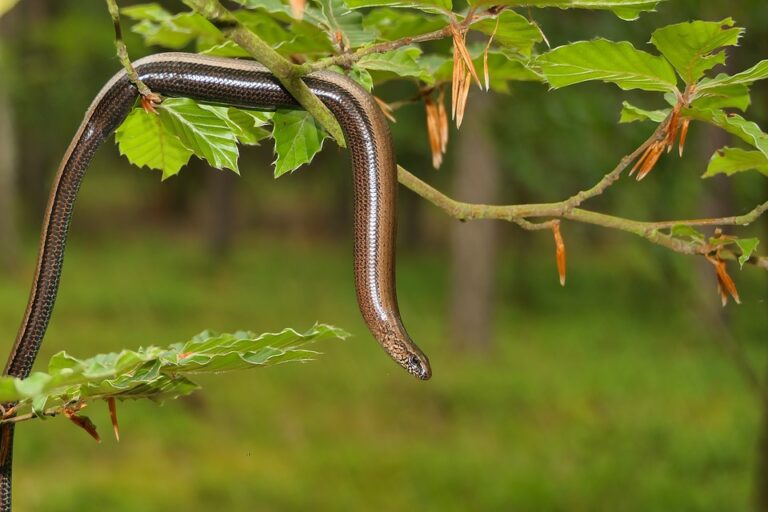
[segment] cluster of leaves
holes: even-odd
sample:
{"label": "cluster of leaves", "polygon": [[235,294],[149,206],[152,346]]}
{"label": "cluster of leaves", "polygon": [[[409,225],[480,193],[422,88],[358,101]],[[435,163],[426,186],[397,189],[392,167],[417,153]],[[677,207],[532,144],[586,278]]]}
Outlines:
{"label": "cluster of leaves", "polygon": [[[448,143],[448,118],[444,103],[449,82],[452,118],[461,125],[471,85],[504,94],[514,81],[537,81],[556,89],[595,80],[616,85],[624,90],[640,90],[659,95],[657,102],[669,106],[652,110],[624,102],[619,122],[650,121],[658,125],[655,137],[644,147],[631,172],[642,180],[678,140],[681,157],[691,121],[712,124],[742,140],[746,147],[723,147],[712,156],[704,177],[755,170],[768,176],[768,134],[742,115],[750,105],[750,86],[768,77],[768,60],[734,75],[712,73],[726,62],[726,49],[737,46],[744,32],[729,18],[719,21],[695,21],[666,26],[655,31],[649,41],[658,53],[641,50],[629,42],[600,39],[581,41],[550,49],[540,25],[513,9],[520,7],[608,9],[623,19],[633,19],[658,5],[655,0],[503,0],[499,2],[470,1],[467,11],[452,12],[451,0],[292,0],[289,5],[280,0],[235,0],[242,7],[234,12],[235,18],[286,58],[318,68],[329,68],[349,75],[370,91],[383,82],[395,79],[413,82],[415,90],[409,102],[423,102],[427,116],[427,134],[435,168],[440,166]],[[137,164],[162,169],[165,177],[175,174],[192,153],[207,160],[214,167],[236,169],[237,142],[255,143],[270,136],[275,140],[276,177],[308,163],[321,148],[326,135],[307,112],[274,112],[269,132],[269,115],[196,104],[190,100],[171,100],[161,105],[159,119],[137,109],[117,133],[121,151]],[[122,11],[137,22],[133,29],[149,44],[175,49],[194,47],[198,52],[235,57],[249,56],[197,12],[171,13],[152,3],[127,8]],[[739,301],[722,256],[730,248],[742,265],[752,257],[760,241],[717,235],[711,238],[689,226],[676,226],[667,236],[693,246],[716,267],[720,287]],[[564,277],[565,251],[561,243],[557,252],[561,281]],[[450,37],[452,44],[423,46],[412,41],[423,42]],[[466,41],[470,31],[486,36],[474,45]],[[394,121],[392,106],[379,101],[386,115]],[[217,127],[214,135],[194,126]]]}
{"label": "cluster of leaves", "polygon": [[183,343],[177,343],[165,348],[155,346],[100,355],[87,359],[78,359],[64,352],[54,355],[49,362],[48,371],[35,373],[23,380],[11,377],[0,377],[0,403],[18,402],[13,411],[0,421],[16,421],[20,418],[29,418],[63,414],[75,421],[77,411],[94,400],[108,400],[150,399],[159,402],[189,394],[200,387],[189,378],[199,374],[223,372],[276,365],[287,362],[302,362],[312,360],[318,353],[307,348],[311,344],[331,338],[344,339],[349,335],[340,329],[322,324],[318,324],[302,334],[290,328],[277,333],[258,334],[243,331],[232,334],[222,334],[206,331]]}
{"label": "cluster of leaves", "polygon": [[[467,29],[491,36],[488,45],[469,45],[473,67],[484,67],[488,89],[506,93],[511,81],[543,81],[555,89],[593,80],[613,83],[626,90],[639,89],[663,94],[671,108],[647,111],[625,102],[620,122],[649,121],[663,122],[679,104],[680,118],[711,123],[740,138],[755,149],[723,148],[714,155],[704,176],[755,169],[768,175],[768,137],[757,125],[726,109],[745,110],[750,105],[749,88],[756,81],[768,78],[768,60],[736,75],[705,76],[708,71],[725,63],[725,48],[736,46],[743,33],[730,18],[717,22],[696,21],[663,27],[654,32],[651,41],[661,55],[655,55],[635,48],[632,44],[601,39],[576,42],[538,54],[537,47],[545,39],[537,24],[506,6],[609,9],[625,19],[633,19],[643,11],[653,9],[658,2],[631,0],[568,0],[495,2],[490,10],[481,2],[473,3],[472,14],[451,13],[449,0],[320,0],[304,6],[302,19],[293,18],[291,7],[278,0],[238,0],[243,8],[235,12],[238,19],[281,53],[296,60],[316,62],[339,54],[353,55],[363,49],[362,55],[338,70],[351,76],[370,90],[388,80],[405,78],[427,93],[451,80],[456,63],[448,50],[424,54],[418,45],[393,46],[385,51],[365,52],[373,45],[386,44],[429,33],[472,15]],[[282,175],[308,162],[321,149],[325,133],[303,112],[276,112],[272,118],[272,129],[264,128],[272,115],[196,104],[190,100],[169,100],[163,104],[158,121],[135,111],[117,133],[120,149],[133,163],[161,169],[164,177],[176,174],[192,154],[207,160],[213,167],[237,170],[237,143],[255,144],[271,135],[276,141],[276,176]],[[194,48],[203,54],[246,57],[246,52],[225,38],[218,29],[194,11],[173,14],[154,3],[123,8],[123,13],[138,22],[132,28],[150,45],[173,49]],[[422,94],[427,99],[434,104],[432,95]]]}
{"label": "cluster of leaves", "polygon": [[[598,79],[614,83],[627,90],[638,89],[662,93],[670,107],[656,110],[644,110],[625,101],[619,122],[651,121],[659,124],[672,115],[675,108],[679,110],[679,118],[704,122],[717,126],[745,142],[751,149],[725,147],[714,153],[704,176],[709,177],[722,173],[730,175],[741,171],[756,170],[768,176],[768,136],[759,126],[733,111],[745,112],[750,104],[750,87],[757,81],[768,78],[768,60],[762,61],[746,71],[732,75],[722,74],[712,77],[706,76],[707,72],[726,61],[726,47],[736,47],[745,30],[734,26],[734,21],[730,18],[717,22],[696,21],[667,26],[654,31],[651,42],[662,55],[658,56],[637,50],[626,43],[613,43],[603,40],[578,43],[557,49],[542,57],[541,61],[548,81],[555,88],[591,79]],[[578,62],[580,58],[589,60],[589,65],[583,66]],[[678,89],[680,79],[686,88]],[[601,63],[598,55],[606,58]]]}
{"label": "cluster of leaves", "polygon": [[[536,22],[515,11],[514,7],[544,7],[606,9],[625,19],[634,19],[642,12],[656,8],[657,0],[504,0],[500,2],[472,1],[469,10],[454,14],[450,0],[315,0],[287,4],[279,0],[240,0],[235,17],[287,58],[344,72],[370,90],[384,82],[397,79],[414,83],[416,100],[424,104],[427,114],[427,129],[435,167],[440,165],[449,140],[444,102],[446,84],[451,83],[452,115],[460,126],[471,82],[503,94],[514,81],[539,81],[555,89],[598,80],[624,89],[654,92],[667,107],[649,110],[624,102],[619,122],[650,121],[659,124],[660,136],[637,161],[638,180],[646,176],[665,152],[671,150],[679,134],[681,157],[690,121],[712,124],[742,140],[747,147],[724,147],[713,154],[704,177],[755,170],[768,176],[768,134],[741,114],[750,106],[750,88],[756,81],[768,78],[768,60],[734,75],[710,73],[726,62],[726,48],[737,46],[744,32],[729,18],[717,22],[697,21],[669,25],[653,32],[650,42],[658,53],[641,50],[628,42],[599,39],[576,42],[552,49],[542,48],[547,39]],[[275,140],[276,177],[308,163],[321,148],[326,135],[306,112],[253,113],[243,110],[197,104],[191,100],[169,99],[160,106],[159,117],[136,109],[118,132],[118,145],[133,163],[161,169],[165,178],[175,174],[193,153],[218,168],[237,169],[237,142],[252,144],[271,136]],[[153,3],[124,8],[122,13],[138,22],[132,27],[150,45],[176,49],[192,47],[202,53],[239,57],[248,55],[199,14],[192,12],[173,14]],[[427,54],[412,38],[427,40],[452,37],[453,46],[430,46]],[[716,248],[705,236],[679,237],[674,229],[671,236]],[[757,242],[750,239],[739,246],[741,258],[751,255]],[[486,43],[466,44],[467,32],[485,34]],[[480,84],[478,69],[482,69],[486,84]],[[389,116],[393,111],[381,101]]]}
{"label": "cluster of leaves", "polygon": [[[726,63],[726,48],[737,46],[745,30],[734,26],[734,21],[729,18],[717,22],[695,21],[666,26],[655,31],[650,40],[660,56],[639,50],[627,42],[614,42],[601,39],[579,42],[558,48],[540,56],[537,61],[548,83],[555,89],[591,80],[598,80],[614,84],[625,90],[637,89],[660,94],[669,107],[650,111],[624,101],[620,122],[650,121],[660,125],[660,139],[649,146],[636,165],[639,180],[650,171],[665,149],[670,151],[679,132],[681,157],[690,121],[704,122],[719,127],[746,143],[748,148],[725,147],[715,152],[703,177],[756,170],[768,176],[768,135],[756,124],[734,111],[743,112],[750,106],[750,88],[756,81],[768,78],[768,60],[764,60],[747,70],[733,75],[722,74],[707,76],[712,69]],[[716,269],[720,291],[724,304],[729,294],[738,302],[738,294],[725,268],[721,254],[729,247],[734,247],[741,266],[752,257],[759,243],[756,238],[742,239],[718,233],[712,238],[689,226],[677,226],[670,230],[670,236],[692,243],[701,248]]]}
{"label": "cluster of leaves", "polygon": [[[241,8],[233,12],[237,19],[282,55],[296,62],[321,64],[334,57],[348,56],[342,67],[331,61],[326,67],[349,75],[370,91],[383,82],[395,79],[411,81],[417,88],[414,95],[433,105],[444,84],[451,81],[455,68],[450,49],[431,48],[428,54],[417,44],[398,44],[406,38],[418,37],[451,25],[466,24],[466,31],[492,36],[493,44],[470,45],[465,51],[474,69],[484,68],[488,87],[498,92],[508,92],[510,81],[544,81],[536,60],[536,47],[544,41],[543,33],[535,22],[514,11],[512,7],[548,7],[610,10],[625,19],[634,19],[642,12],[654,9],[659,0],[510,0],[493,3],[478,1],[472,3],[471,12],[453,13],[450,0],[314,0],[301,4],[302,18],[295,17],[296,5],[278,0],[236,0]],[[146,121],[147,114],[134,112],[119,133],[120,150],[134,163],[161,170],[164,177],[175,175],[192,154],[205,159],[214,167],[236,169],[232,159],[208,159],[206,153],[220,145],[220,153],[236,158],[238,134],[206,142],[206,149],[176,131],[171,122]],[[248,57],[247,53],[223,35],[213,24],[196,12],[171,13],[157,4],[151,3],[123,8],[122,13],[136,22],[132,28],[150,46],[176,50],[191,49],[204,54],[232,57]],[[309,162],[322,147],[326,134],[306,112],[278,111],[272,117],[271,137],[275,139],[275,175],[279,176]],[[195,117],[181,124],[212,124],[223,129],[234,124],[210,108],[204,113],[196,108]],[[165,149],[127,142],[150,128],[154,139],[165,141]],[[253,144],[266,137],[268,132],[259,130],[258,135],[251,137]],[[367,51],[374,45],[385,45],[380,51]],[[438,145],[444,152],[444,136]],[[161,118],[171,116],[161,110]]]}
{"label": "cluster of leaves", "polygon": [[116,138],[121,154],[125,155],[132,164],[161,170],[165,179],[177,174],[193,155],[205,160],[217,169],[229,169],[239,173],[238,164],[238,144],[254,145],[271,134],[264,126],[271,120],[272,113],[203,104],[187,98],[168,98],[154,112],[137,109],[133,110],[116,132]]}

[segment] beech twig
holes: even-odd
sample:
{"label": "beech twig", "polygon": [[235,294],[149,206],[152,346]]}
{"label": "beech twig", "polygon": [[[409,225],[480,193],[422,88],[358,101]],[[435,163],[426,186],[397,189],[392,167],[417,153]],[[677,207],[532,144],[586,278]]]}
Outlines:
{"label": "beech twig", "polygon": [[[398,178],[399,182],[452,217],[462,221],[485,219],[505,220],[514,223],[527,230],[551,229],[557,220],[540,223],[530,222],[531,218],[548,217],[552,219],[565,219],[628,232],[678,253],[689,255],[707,255],[715,249],[710,245],[676,238],[662,232],[679,225],[695,227],[706,226],[746,226],[754,222],[768,210],[768,202],[762,203],[744,215],[713,218],[653,222],[632,220],[579,208],[582,203],[603,193],[620,178],[621,174],[650,147],[667,136],[666,131],[671,121],[671,115],[660,124],[651,136],[633,152],[621,159],[617,166],[592,187],[559,202],[521,205],[490,205],[466,203],[452,199],[415,176],[402,167],[398,165]],[[768,258],[753,256],[748,262],[768,271]],[[726,250],[720,250],[720,256],[729,259],[736,259],[738,255]]]}
{"label": "beech twig", "polygon": [[141,80],[131,62],[126,45],[123,39],[120,20],[119,8],[115,0],[106,0],[109,12],[112,19],[115,33],[115,44],[118,57],[128,76],[131,81],[137,88],[142,97],[147,99],[152,104],[160,103],[161,99],[160,96],[152,92],[149,87],[145,84]]}

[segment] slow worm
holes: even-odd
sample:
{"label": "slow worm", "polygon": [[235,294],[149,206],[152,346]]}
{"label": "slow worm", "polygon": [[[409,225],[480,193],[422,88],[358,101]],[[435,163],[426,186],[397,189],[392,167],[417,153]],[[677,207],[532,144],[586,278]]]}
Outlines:
{"label": "slow worm", "polygon": [[[333,113],[341,125],[352,157],[354,192],[354,273],[358,304],[363,317],[373,336],[397,363],[419,379],[428,379],[431,375],[428,359],[411,340],[401,321],[395,291],[396,162],[387,122],[373,98],[353,80],[336,73],[323,71],[307,75],[305,82]],[[61,274],[67,236],[76,197],[87,168],[96,150],[124,120],[136,101],[138,92],[123,71],[106,84],[87,111],[84,120],[66,152],[55,179],[43,226],[38,264],[27,309],[4,374],[25,379],[29,375],[46,331],[53,310]],[[300,107],[267,69],[254,62],[181,53],[164,53],[142,59],[134,63],[140,77],[153,91],[168,96],[188,97],[207,102],[265,110]],[[11,511],[11,479],[13,424],[4,424],[0,429],[0,512]]]}

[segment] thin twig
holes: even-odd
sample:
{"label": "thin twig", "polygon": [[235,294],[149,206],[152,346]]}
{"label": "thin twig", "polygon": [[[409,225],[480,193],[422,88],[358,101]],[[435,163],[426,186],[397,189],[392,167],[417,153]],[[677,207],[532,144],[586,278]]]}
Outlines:
{"label": "thin twig", "polygon": [[[414,36],[407,36],[397,40],[384,42],[361,48],[353,52],[338,55],[322,59],[315,62],[304,65],[307,72],[324,69],[333,66],[347,67],[356,62],[364,56],[379,53],[385,53],[409,45],[438,40],[452,37],[453,31],[451,24],[449,24],[444,27],[437,30]],[[488,18],[493,18],[499,15],[497,12],[490,10],[465,17],[459,24],[465,31],[470,24]]]}
{"label": "thin twig", "polygon": [[[752,223],[768,210],[768,202],[760,205],[745,215],[716,218],[655,222],[632,220],[569,206],[570,198],[560,202],[518,205],[490,205],[466,203],[452,199],[415,176],[402,167],[398,165],[398,179],[401,184],[444,211],[451,217],[463,221],[486,219],[494,219],[512,222],[528,230],[538,230],[551,228],[551,223],[532,223],[527,219],[544,217],[565,219],[623,231],[637,235],[653,243],[667,248],[679,253],[690,255],[705,254],[711,251],[711,247],[678,239],[661,231],[677,225],[696,226],[745,226]],[[750,262],[762,268],[768,269],[768,262],[763,258],[751,258]]]}
{"label": "thin twig", "polygon": [[152,92],[148,86],[141,80],[131,62],[126,45],[123,39],[120,21],[120,15],[118,6],[116,0],[106,0],[109,12],[112,19],[115,33],[115,44],[118,57],[128,76],[131,81],[137,88],[142,97],[146,98],[153,103],[160,103],[160,96]]}
{"label": "thin twig", "polygon": [[587,200],[602,194],[619,179],[622,173],[628,168],[630,164],[638,159],[652,145],[663,138],[666,130],[671,120],[671,115],[662,121],[650,137],[634,151],[620,160],[614,169],[603,177],[600,181],[591,188],[581,191],[562,202],[565,207],[564,213],[571,209],[578,207]]}
{"label": "thin twig", "polygon": [[[557,220],[540,223],[531,223],[530,218],[548,217],[552,219],[566,219],[628,232],[679,253],[691,255],[707,255],[716,249],[709,244],[677,238],[662,232],[677,226],[746,226],[754,222],[768,210],[768,202],[759,205],[745,215],[714,218],[652,222],[631,220],[578,208],[584,201],[602,194],[617,181],[633,161],[643,160],[649,149],[658,146],[661,140],[674,141],[674,131],[679,121],[675,114],[679,109],[675,108],[657,127],[649,138],[631,153],[620,160],[618,164],[595,185],[560,202],[522,205],[490,205],[466,203],[454,200],[417,178],[402,167],[398,166],[398,180],[408,188],[444,211],[452,217],[463,221],[481,219],[497,219],[512,222],[527,230],[539,230],[551,228]],[[748,261],[761,268],[768,270],[768,258],[755,256]],[[717,249],[731,259],[736,259],[740,255]],[[681,105],[687,101],[687,92],[680,97]]]}
{"label": "thin twig", "polygon": [[57,408],[51,408],[39,413],[28,413],[16,416],[14,416],[0,420],[0,424],[13,423],[17,423],[31,420],[38,419],[42,416],[47,417],[54,417],[58,416],[63,413],[64,407],[59,407]]}

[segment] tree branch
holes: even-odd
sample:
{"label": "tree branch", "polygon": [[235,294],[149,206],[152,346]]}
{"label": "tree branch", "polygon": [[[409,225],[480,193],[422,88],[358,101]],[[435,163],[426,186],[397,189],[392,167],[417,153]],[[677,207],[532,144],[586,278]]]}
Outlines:
{"label": "tree branch", "polygon": [[[360,48],[353,52],[341,54],[316,61],[302,66],[307,72],[324,69],[334,65],[344,67],[348,67],[365,56],[377,53],[385,53],[405,46],[448,38],[452,36],[453,32],[451,23],[440,29],[415,36],[407,36],[397,40],[383,42]],[[496,9],[473,14],[465,18],[458,24],[459,28],[465,30],[474,22],[488,18],[495,18],[502,10]]]}
{"label": "tree branch", "polygon": [[[398,166],[398,181],[420,196],[443,210],[452,217],[462,221],[482,219],[495,219],[513,222],[527,230],[540,230],[552,228],[556,220],[539,223],[530,222],[530,218],[548,217],[552,219],[565,219],[624,231],[642,237],[651,242],[679,253],[690,255],[712,253],[716,248],[719,255],[736,260],[739,255],[707,243],[684,240],[661,232],[679,226],[746,226],[754,222],[768,210],[768,202],[759,205],[745,215],[714,218],[653,222],[637,221],[578,208],[584,201],[602,194],[619,179],[623,171],[633,162],[643,159],[648,149],[666,139],[666,143],[671,144],[673,124],[680,120],[676,116],[677,106],[657,127],[649,138],[630,154],[621,159],[615,168],[607,174],[595,185],[560,202],[522,205],[490,205],[466,203],[454,200],[422,181],[402,167]],[[768,270],[768,257],[751,257],[749,262]],[[688,100],[685,94],[680,100],[679,106],[685,104]]]}
{"label": "tree branch", "polygon": [[[677,225],[696,226],[723,226],[732,225],[745,226],[752,223],[768,210],[768,202],[761,204],[746,215],[717,218],[656,222],[636,221],[583,209],[571,207],[572,198],[560,202],[519,205],[492,205],[465,203],[452,199],[415,176],[402,167],[398,165],[398,179],[401,184],[444,211],[450,216],[461,221],[488,219],[504,220],[515,223],[528,230],[538,230],[550,228],[551,222],[533,224],[526,219],[543,217],[558,218],[624,231],[641,237],[653,243],[683,254],[692,255],[709,253],[713,249],[707,244],[703,245],[679,239],[660,232]],[[768,260],[764,258],[751,258],[750,261],[760,267],[768,269]],[[618,174],[613,171],[607,176],[618,178]]]}
{"label": "tree branch", "polygon": [[305,110],[310,113],[337,142],[341,147],[345,147],[343,132],[336,119],[330,111],[311,91],[300,77],[306,73],[306,69],[292,63],[277,52],[269,45],[237,20],[234,15],[217,0],[182,0],[185,4],[212,22],[224,35],[228,39],[236,43],[245,50],[256,60],[268,68],[280,81]]}
{"label": "tree branch", "polygon": [[149,87],[141,81],[137,73],[130,60],[127,48],[123,39],[120,21],[119,9],[115,0],[106,0],[109,12],[112,19],[115,33],[115,43],[117,55],[129,78],[136,87],[141,95],[151,101],[159,103],[160,97],[151,91]]}
{"label": "tree branch", "polygon": [[385,53],[408,45],[442,39],[450,37],[452,33],[450,24],[441,29],[416,36],[409,36],[397,40],[384,42],[361,48],[353,52],[341,54],[335,56],[322,59],[306,65],[306,69],[314,71],[324,69],[335,65],[344,67],[348,67],[355,62],[364,56],[377,53]]}
{"label": "tree branch", "polygon": [[587,200],[602,194],[619,179],[621,175],[627,167],[639,158],[654,143],[664,138],[667,129],[671,120],[671,113],[665,120],[661,122],[651,136],[632,153],[622,158],[614,169],[603,177],[597,184],[590,188],[579,192],[563,202],[565,206],[564,213],[580,205]]}

